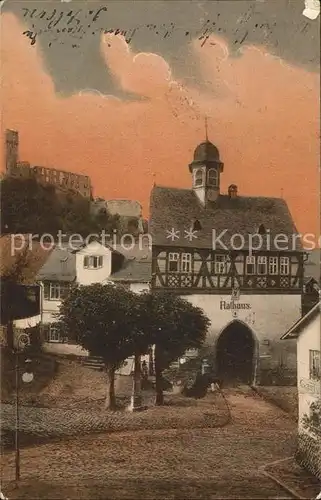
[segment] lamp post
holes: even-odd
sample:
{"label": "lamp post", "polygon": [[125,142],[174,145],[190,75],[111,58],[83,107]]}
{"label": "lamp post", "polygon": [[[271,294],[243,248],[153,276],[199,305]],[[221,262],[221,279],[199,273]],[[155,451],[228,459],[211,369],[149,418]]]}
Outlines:
{"label": "lamp post", "polygon": [[[20,386],[19,367],[19,353],[24,350],[25,346],[30,345],[30,336],[25,333],[21,333],[17,338],[17,344],[15,354],[15,414],[16,418],[15,435],[15,478],[17,483],[20,479],[20,450],[19,433],[20,423],[19,390]],[[33,373],[29,372],[24,372],[22,376],[22,381],[26,383],[33,381]],[[24,362],[29,363],[32,361],[28,359]]]}

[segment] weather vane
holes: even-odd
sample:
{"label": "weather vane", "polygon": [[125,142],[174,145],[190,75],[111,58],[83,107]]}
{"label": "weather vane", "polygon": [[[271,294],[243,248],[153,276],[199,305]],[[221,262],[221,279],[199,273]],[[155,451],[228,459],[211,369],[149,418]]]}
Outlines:
{"label": "weather vane", "polygon": [[205,132],[206,142],[208,142],[208,120],[206,115],[205,117]]}

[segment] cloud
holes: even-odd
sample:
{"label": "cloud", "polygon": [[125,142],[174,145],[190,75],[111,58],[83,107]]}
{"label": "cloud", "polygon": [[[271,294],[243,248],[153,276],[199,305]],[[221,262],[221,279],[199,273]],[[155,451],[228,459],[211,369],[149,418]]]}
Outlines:
{"label": "cloud", "polygon": [[151,98],[163,96],[167,89],[171,81],[171,71],[169,66],[164,59],[156,54],[150,53],[143,53],[133,54],[124,37],[111,34],[107,34],[102,37],[101,50],[107,65],[124,90],[135,93],[142,96]]}
{"label": "cloud", "polygon": [[206,82],[206,89],[190,85],[178,80],[165,60],[157,54],[133,52],[121,36],[105,35],[101,41],[101,51],[107,66],[119,86],[137,96],[138,99],[125,102],[112,96],[103,95],[93,89],[86,89],[70,97],[56,95],[39,43],[32,46],[22,34],[24,27],[12,14],[3,14],[1,54],[2,68],[2,127],[20,130],[20,159],[39,165],[46,165],[86,173],[91,176],[97,196],[139,199],[147,214],[150,190],[154,182],[164,185],[189,187],[191,182],[188,166],[196,144],[204,139],[204,115],[209,116],[209,138],[219,147],[225,166],[222,182],[223,190],[232,182],[237,183],[240,194],[280,196],[282,187],[300,230],[309,232],[318,231],[318,138],[319,122],[317,102],[319,95],[317,75],[285,64],[259,47],[244,48],[238,57],[231,57],[225,41],[212,36],[202,48],[196,40],[191,45],[191,57],[198,61],[202,79]]}

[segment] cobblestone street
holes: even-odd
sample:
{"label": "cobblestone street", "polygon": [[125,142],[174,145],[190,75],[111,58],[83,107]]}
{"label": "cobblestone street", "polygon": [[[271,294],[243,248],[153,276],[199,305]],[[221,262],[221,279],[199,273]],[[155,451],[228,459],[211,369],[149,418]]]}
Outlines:
{"label": "cobblestone street", "polygon": [[[14,453],[4,454],[2,480],[12,498],[102,498],[154,498],[290,498],[292,497],[258,471],[259,466],[292,455],[295,448],[295,423],[281,410],[251,394],[229,393],[228,399],[232,414],[232,421],[228,426],[218,429],[204,428],[190,429],[147,430],[80,437],[70,440],[23,449],[21,453],[23,486],[19,491],[14,491],[9,483],[13,480],[14,468]],[[52,427],[58,422],[58,417],[54,415]],[[75,426],[80,421],[74,420]]]}
{"label": "cobblestone street", "polygon": [[[180,407],[173,405],[158,407],[153,407],[154,395],[144,397],[144,403],[150,405],[148,411],[138,412],[119,411],[113,412],[105,410],[103,401],[87,409],[79,408],[46,408],[27,406],[20,406],[20,432],[36,438],[58,438],[76,436],[83,434],[102,432],[111,432],[125,430],[149,429],[205,427],[222,426],[227,421],[228,413],[225,405],[219,396],[214,396],[198,401],[191,399],[187,401],[188,406]],[[1,428],[5,438],[6,434],[11,433],[15,430],[15,406],[7,404],[2,404],[1,419]]]}

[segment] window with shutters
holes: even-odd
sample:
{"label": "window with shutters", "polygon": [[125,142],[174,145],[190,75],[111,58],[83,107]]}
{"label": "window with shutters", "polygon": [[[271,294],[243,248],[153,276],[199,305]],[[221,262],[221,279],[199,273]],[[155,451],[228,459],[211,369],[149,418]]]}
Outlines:
{"label": "window with shutters", "polygon": [[247,275],[254,275],[255,273],[255,256],[248,255],[247,257],[246,255],[246,264],[245,271]]}
{"label": "window with shutters", "polygon": [[272,275],[277,275],[278,273],[278,257],[270,257],[269,260],[269,274]]}
{"label": "window with shutters", "polygon": [[103,256],[85,256],[84,259],[84,268],[89,269],[98,269],[103,267]]}
{"label": "window with shutters", "polygon": [[268,274],[267,273],[267,257],[265,256],[258,256],[257,263],[257,274],[262,275]]}

